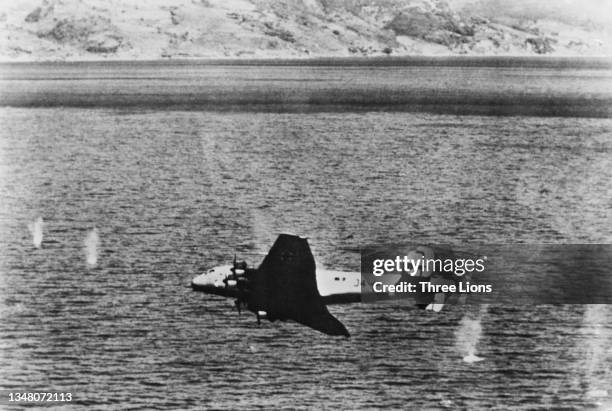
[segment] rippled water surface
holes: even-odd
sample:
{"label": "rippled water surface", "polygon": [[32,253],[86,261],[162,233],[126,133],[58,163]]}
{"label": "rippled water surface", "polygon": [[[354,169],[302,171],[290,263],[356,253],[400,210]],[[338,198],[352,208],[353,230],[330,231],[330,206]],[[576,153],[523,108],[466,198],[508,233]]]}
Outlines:
{"label": "rippled water surface", "polygon": [[[230,300],[192,292],[188,282],[206,267],[230,262],[235,253],[257,264],[280,231],[307,235],[319,266],[359,270],[358,246],[414,240],[439,243],[609,243],[612,239],[612,120],[603,118],[462,116],[401,112],[311,112],[307,113],[89,108],[4,108],[0,109],[0,283],[0,390],[72,391],[76,410],[88,404],[98,408],[228,409],[243,408],[373,408],[381,406],[420,409],[590,408],[611,409],[612,306],[497,306],[455,307],[437,314],[389,304],[330,306],[331,310],[351,331],[351,339],[334,339],[293,323],[257,323],[250,314],[237,315]],[[42,247],[36,249],[29,227],[40,217],[44,219]],[[474,353],[485,360],[468,364],[461,358]]]}

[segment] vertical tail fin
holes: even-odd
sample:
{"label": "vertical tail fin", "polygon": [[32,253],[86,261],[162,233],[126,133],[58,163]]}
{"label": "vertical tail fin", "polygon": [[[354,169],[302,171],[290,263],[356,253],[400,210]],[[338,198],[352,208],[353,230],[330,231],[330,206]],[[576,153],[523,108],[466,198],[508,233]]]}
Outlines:
{"label": "vertical tail fin", "polygon": [[253,312],[266,311],[268,318],[272,321],[279,320],[283,321],[292,320],[327,334],[349,336],[348,331],[342,323],[329,313],[318,291],[315,272],[316,268],[314,258],[306,239],[281,233],[265,258],[250,280],[251,287],[248,299],[248,308]]}

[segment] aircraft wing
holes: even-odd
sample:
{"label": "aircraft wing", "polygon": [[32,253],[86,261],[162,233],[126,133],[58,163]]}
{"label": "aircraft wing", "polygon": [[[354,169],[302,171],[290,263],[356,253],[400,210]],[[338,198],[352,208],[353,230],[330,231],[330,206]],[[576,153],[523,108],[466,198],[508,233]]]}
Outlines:
{"label": "aircraft wing", "polygon": [[266,311],[269,321],[282,320],[292,320],[327,334],[349,336],[348,332],[344,325],[329,312],[318,291],[315,273],[315,261],[306,239],[281,233],[259,267],[249,280],[250,286],[247,302],[248,308],[252,311]]}

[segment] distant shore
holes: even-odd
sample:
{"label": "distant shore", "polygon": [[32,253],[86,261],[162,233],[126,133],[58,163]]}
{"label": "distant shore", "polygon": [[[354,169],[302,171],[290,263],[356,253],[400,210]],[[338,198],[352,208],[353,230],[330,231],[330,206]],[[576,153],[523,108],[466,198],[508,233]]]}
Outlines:
{"label": "distant shore", "polygon": [[322,59],[400,59],[418,56],[425,58],[523,58],[532,56],[557,58],[612,57],[611,8],[576,0],[536,8],[532,0],[483,3],[469,5],[465,0],[367,0],[355,2],[340,0],[279,1],[269,0],[179,0],[123,1],[116,4],[108,0],[69,0],[57,1],[21,0],[0,6],[0,32],[5,40],[0,43],[0,61],[16,62],[53,61],[145,61],[161,59],[244,61],[280,60],[285,61],[316,61]]}
{"label": "distant shore", "polygon": [[4,60],[0,59],[0,66],[23,65],[77,65],[82,64],[107,65],[127,65],[135,63],[149,65],[208,65],[253,66],[420,66],[506,67],[575,68],[612,69],[612,56],[509,56],[459,56],[455,55],[447,56],[422,56],[378,56],[356,57],[310,57],[298,58],[294,57],[278,58],[195,58],[135,59],[117,59],[51,60],[46,61],[34,60]]}

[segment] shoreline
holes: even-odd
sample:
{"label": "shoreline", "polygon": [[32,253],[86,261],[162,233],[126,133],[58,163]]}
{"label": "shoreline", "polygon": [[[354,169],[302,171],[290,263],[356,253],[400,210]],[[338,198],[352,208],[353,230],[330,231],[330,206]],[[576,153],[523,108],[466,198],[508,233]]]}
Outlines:
{"label": "shoreline", "polygon": [[351,57],[303,57],[261,58],[206,58],[196,57],[149,59],[122,59],[118,58],[106,59],[62,60],[4,60],[0,59],[0,66],[45,65],[85,65],[89,64],[100,65],[127,65],[131,64],[160,65],[176,65],[247,66],[251,65],[256,66],[366,66],[459,66],[528,67],[593,68],[612,69],[612,56],[561,56],[517,55],[484,56],[466,55],[450,55],[446,56],[434,55],[419,55],[417,56],[373,56]]}

